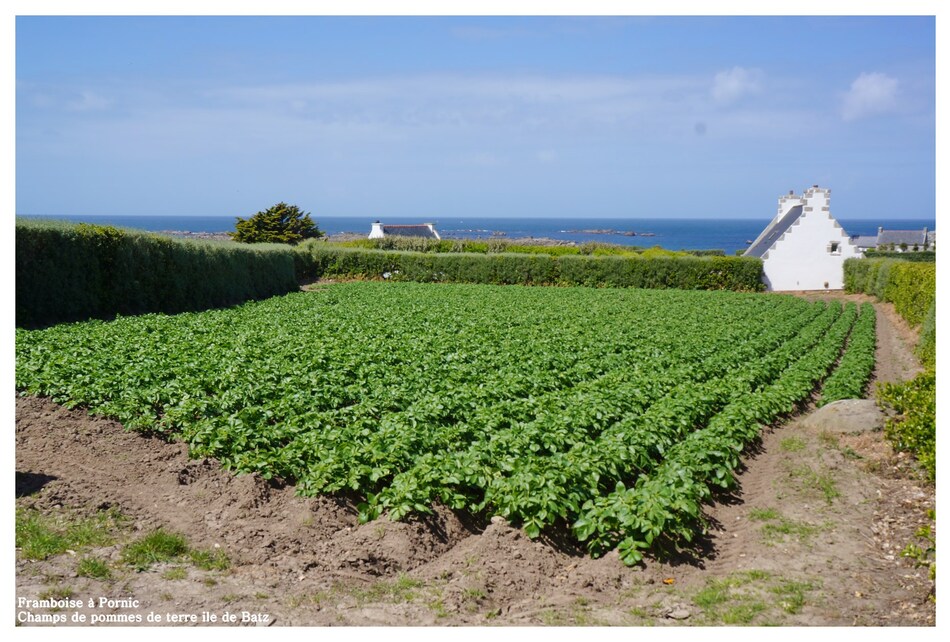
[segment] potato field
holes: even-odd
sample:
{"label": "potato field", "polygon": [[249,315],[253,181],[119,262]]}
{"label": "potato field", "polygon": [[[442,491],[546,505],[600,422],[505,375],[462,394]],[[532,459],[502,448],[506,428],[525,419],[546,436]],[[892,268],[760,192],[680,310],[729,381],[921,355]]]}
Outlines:
{"label": "potato field", "polygon": [[870,304],[814,302],[789,296],[695,291],[357,282],[329,285],[228,309],[173,315],[148,315],[61,325],[16,333],[16,385],[19,393],[46,396],[62,404],[120,420],[130,429],[159,433],[187,443],[195,457],[213,457],[237,472],[252,472],[293,483],[302,495],[344,491],[357,499],[362,520],[385,513],[397,520],[438,503],[471,513],[505,516],[533,538],[550,528],[567,529],[596,556],[617,548],[624,563],[635,564],[647,549],[686,546],[703,527],[701,506],[719,488],[729,488],[741,453],[763,427],[805,403],[861,395],[874,365],[874,311]]}

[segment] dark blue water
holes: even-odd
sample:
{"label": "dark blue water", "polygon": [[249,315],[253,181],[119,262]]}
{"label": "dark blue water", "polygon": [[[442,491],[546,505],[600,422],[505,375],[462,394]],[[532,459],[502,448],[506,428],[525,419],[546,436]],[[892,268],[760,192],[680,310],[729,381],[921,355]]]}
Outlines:
{"label": "dark blue water", "polygon": [[[600,242],[647,247],[659,246],[669,249],[719,249],[731,254],[744,249],[762,231],[769,221],[765,219],[592,219],[588,218],[552,219],[528,218],[463,218],[422,219],[402,218],[398,220],[384,220],[383,223],[406,224],[433,222],[442,238],[468,239],[475,238],[546,238],[578,242]],[[51,216],[33,218],[48,218],[153,231],[225,232],[234,231],[235,217],[191,216]],[[925,228],[935,230],[935,219],[838,219],[848,235],[876,235],[878,228],[911,230]],[[328,234],[346,233],[369,234],[374,217],[326,217],[314,219],[319,228]],[[604,233],[591,233],[593,229]]]}

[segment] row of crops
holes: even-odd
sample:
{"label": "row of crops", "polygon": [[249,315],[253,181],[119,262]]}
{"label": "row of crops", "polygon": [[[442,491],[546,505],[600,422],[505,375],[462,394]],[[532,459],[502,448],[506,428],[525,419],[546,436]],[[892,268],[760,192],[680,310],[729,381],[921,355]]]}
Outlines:
{"label": "row of crops", "polygon": [[346,490],[360,496],[363,520],[386,513],[397,520],[439,502],[455,509],[508,517],[533,538],[554,525],[565,526],[596,555],[617,547],[625,563],[636,563],[647,548],[688,543],[701,526],[701,506],[718,487],[730,487],[740,454],[761,428],[813,396],[829,373],[839,381],[828,394],[863,388],[873,366],[873,307],[807,301],[791,297],[733,293],[362,282],[334,285],[223,310],[167,316],[151,315],[64,325],[36,331],[16,330],[16,382],[18,390],[116,418],[131,428],[164,433],[187,442],[195,456],[213,456],[234,470],[291,480],[304,495]]}

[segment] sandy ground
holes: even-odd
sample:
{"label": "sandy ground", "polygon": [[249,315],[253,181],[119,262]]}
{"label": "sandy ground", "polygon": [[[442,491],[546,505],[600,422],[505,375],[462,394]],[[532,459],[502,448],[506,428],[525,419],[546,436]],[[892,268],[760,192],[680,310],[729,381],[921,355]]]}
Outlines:
{"label": "sandy ground", "polygon": [[[276,486],[252,475],[234,477],[209,460],[190,460],[185,447],[126,432],[119,423],[63,408],[41,398],[16,398],[16,454],[17,508],[69,521],[112,509],[124,516],[110,545],[70,552],[39,562],[16,555],[16,596],[32,600],[59,596],[82,603],[58,609],[16,607],[36,615],[141,617],[143,624],[283,626],[374,625],[400,626],[593,625],[652,626],[726,625],[931,626],[936,622],[929,571],[900,554],[935,504],[934,486],[921,480],[909,458],[894,455],[879,431],[834,436],[799,417],[765,430],[759,442],[746,451],[738,491],[707,506],[708,532],[692,551],[671,559],[650,559],[636,568],[623,567],[615,553],[593,560],[557,533],[534,542],[499,518],[487,522],[439,508],[433,516],[395,523],[384,518],[360,526],[353,503],[346,497],[300,498],[291,487]],[[203,570],[182,559],[136,571],[121,562],[123,545],[159,527],[185,535],[191,547],[224,552],[232,562],[226,570]],[[878,382],[912,377],[917,366],[909,348],[915,336],[887,305],[878,304]],[[111,575],[105,580],[79,575],[79,560],[91,557],[107,562]],[[89,607],[101,598],[127,601]],[[187,621],[168,622],[177,613]]]}

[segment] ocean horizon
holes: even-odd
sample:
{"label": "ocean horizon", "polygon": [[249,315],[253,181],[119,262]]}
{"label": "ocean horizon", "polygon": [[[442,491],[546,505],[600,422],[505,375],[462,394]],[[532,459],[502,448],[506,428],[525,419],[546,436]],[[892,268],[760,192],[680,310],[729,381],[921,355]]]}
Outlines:
{"label": "ocean horizon", "polygon": [[[576,217],[572,218],[402,217],[390,219],[380,219],[383,223],[396,224],[433,223],[440,236],[445,239],[522,238],[546,238],[575,243],[598,242],[645,247],[659,246],[672,250],[723,250],[727,255],[745,249],[769,223],[770,219],[709,219]],[[81,222],[154,232],[225,233],[235,230],[236,216],[192,216],[28,215],[21,218]],[[876,235],[879,227],[893,230],[936,229],[936,219],[856,219],[838,218],[838,222],[849,236]],[[348,233],[368,235],[371,225],[379,217],[346,216],[334,217],[312,217],[322,231],[330,235]]]}

